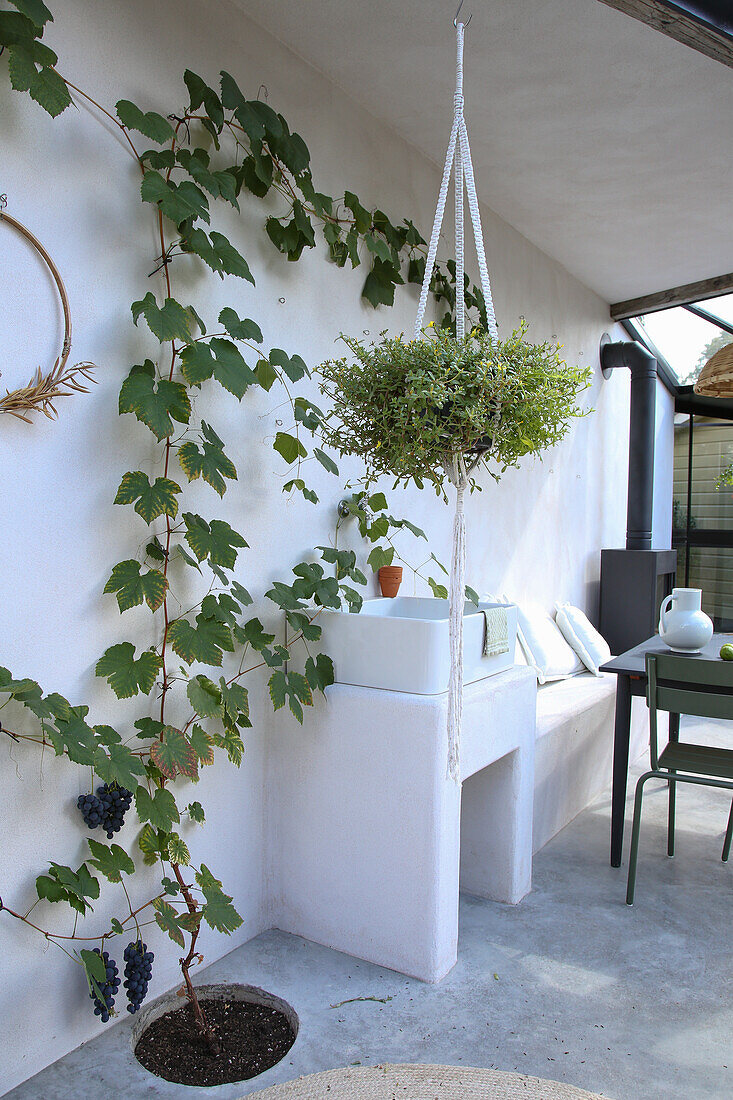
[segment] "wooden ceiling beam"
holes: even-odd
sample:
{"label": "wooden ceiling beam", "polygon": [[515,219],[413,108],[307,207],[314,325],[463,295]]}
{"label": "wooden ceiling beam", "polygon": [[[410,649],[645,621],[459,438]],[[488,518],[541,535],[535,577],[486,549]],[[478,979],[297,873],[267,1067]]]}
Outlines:
{"label": "wooden ceiling beam", "polygon": [[687,305],[733,292],[733,272],[704,280],[679,286],[644,296],[616,303],[610,306],[610,314],[612,319],[619,321],[677,306]]}
{"label": "wooden ceiling beam", "polygon": [[722,30],[718,30],[711,24],[686,12],[676,5],[667,3],[662,0],[599,0],[604,4],[641,21],[651,27],[725,65],[733,68],[733,38]]}

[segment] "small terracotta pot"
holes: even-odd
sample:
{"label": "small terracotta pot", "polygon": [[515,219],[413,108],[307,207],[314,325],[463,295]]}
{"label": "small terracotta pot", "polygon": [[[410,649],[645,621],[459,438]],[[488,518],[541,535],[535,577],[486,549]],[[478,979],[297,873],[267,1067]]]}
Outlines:
{"label": "small terracotta pot", "polygon": [[396,596],[399,590],[402,580],[403,568],[399,566],[387,566],[379,569],[378,576],[382,596],[391,598]]}

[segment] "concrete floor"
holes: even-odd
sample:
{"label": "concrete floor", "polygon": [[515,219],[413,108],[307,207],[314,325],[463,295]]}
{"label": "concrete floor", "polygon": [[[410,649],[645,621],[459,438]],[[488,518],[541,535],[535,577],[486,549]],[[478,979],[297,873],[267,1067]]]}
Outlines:
{"label": "concrete floor", "polygon": [[[635,907],[625,907],[625,867],[615,871],[608,864],[610,798],[603,797],[559,834],[535,859],[533,892],[516,908],[467,897],[461,898],[459,964],[438,986],[427,985],[277,931],[265,933],[200,973],[199,982],[231,980],[262,986],[288,1000],[300,1015],[300,1035],[285,1061],[251,1082],[204,1089],[173,1085],[147,1074],[131,1054],[129,1018],[6,1095],[6,1100],[74,1100],[81,1094],[132,1100],[180,1098],[230,1100],[292,1077],[347,1064],[390,1062],[441,1063],[496,1067],[568,1082],[618,1100],[719,1100],[733,1096],[733,1003],[731,999],[733,867],[721,864],[720,853],[729,805],[726,793],[683,786],[678,797],[677,856],[671,861],[665,855],[666,790],[648,784]],[[709,741],[725,741],[724,725],[711,722],[705,732]],[[356,997],[390,998],[386,1003],[362,1001],[331,1008],[337,1002]],[[627,845],[631,804],[627,808]]]}

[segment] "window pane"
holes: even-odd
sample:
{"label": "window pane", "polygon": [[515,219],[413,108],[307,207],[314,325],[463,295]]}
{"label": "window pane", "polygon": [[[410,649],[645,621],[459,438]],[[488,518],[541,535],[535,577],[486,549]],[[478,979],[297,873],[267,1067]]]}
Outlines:
{"label": "window pane", "polygon": [[717,482],[723,470],[733,462],[733,423],[716,421],[696,416],[693,429],[693,458],[691,516],[697,529],[722,529],[729,530],[733,528],[733,490],[725,485],[717,489]]}
{"label": "window pane", "polygon": [[721,333],[718,327],[680,307],[673,307],[668,309],[634,318],[636,322],[656,346],[680,379],[681,383],[685,384],[697,376],[701,358],[707,347]]}
{"label": "window pane", "polygon": [[[714,548],[690,547],[690,564],[689,587],[702,589],[702,608],[712,618],[716,632],[733,632],[733,548]],[[678,574],[678,585],[680,578],[683,574]]]}

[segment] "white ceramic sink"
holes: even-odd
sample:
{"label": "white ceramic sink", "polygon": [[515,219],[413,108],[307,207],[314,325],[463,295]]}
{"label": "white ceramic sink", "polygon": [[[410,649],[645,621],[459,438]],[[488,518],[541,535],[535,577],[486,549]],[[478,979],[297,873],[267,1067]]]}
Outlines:
{"label": "white ceramic sink", "polygon": [[[323,631],[320,647],[334,659],[335,682],[421,694],[438,694],[448,690],[450,666],[448,601],[433,598],[396,597],[365,600],[361,612],[356,614],[326,610],[317,617]],[[464,684],[468,684],[505,670],[513,665],[516,639],[517,610],[515,605],[507,605],[509,651],[494,657],[482,657],[484,626],[483,610],[499,605],[483,601],[479,606],[467,603],[464,615]]]}

